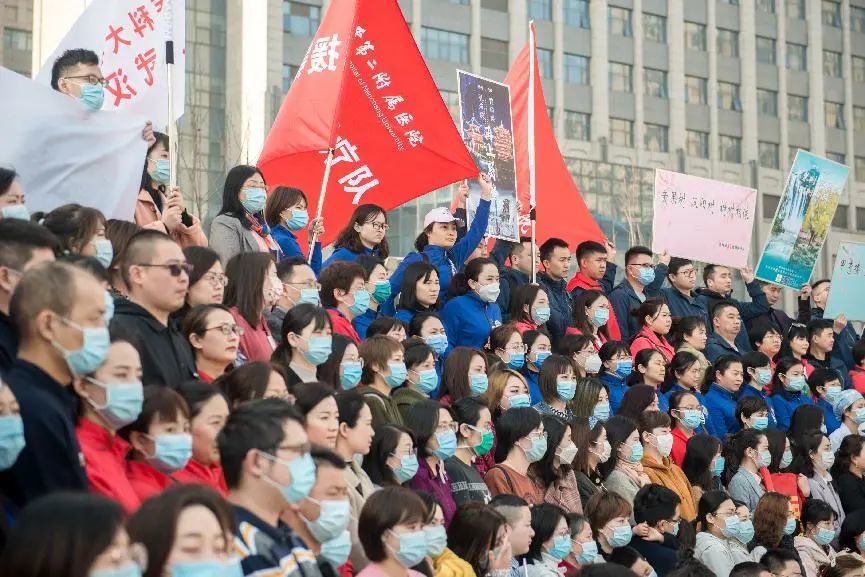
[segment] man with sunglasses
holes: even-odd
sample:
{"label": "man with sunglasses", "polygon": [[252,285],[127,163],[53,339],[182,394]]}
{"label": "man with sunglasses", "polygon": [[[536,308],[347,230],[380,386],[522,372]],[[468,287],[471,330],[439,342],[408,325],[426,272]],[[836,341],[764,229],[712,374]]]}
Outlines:
{"label": "man with sunglasses", "polygon": [[133,236],[120,262],[120,274],[129,291],[128,300],[118,300],[111,327],[132,336],[141,356],[143,375],[143,383],[169,386],[175,388],[185,381],[196,377],[194,358],[188,343],[169,317],[183,306],[189,283],[189,273],[191,266],[187,262],[180,246],[164,233],[152,230],[144,230]]}

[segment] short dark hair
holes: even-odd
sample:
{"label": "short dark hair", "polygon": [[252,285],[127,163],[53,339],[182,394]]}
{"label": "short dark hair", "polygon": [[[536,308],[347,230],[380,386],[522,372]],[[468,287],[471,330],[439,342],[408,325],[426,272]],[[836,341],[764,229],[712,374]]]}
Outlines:
{"label": "short dark hair", "polygon": [[703,277],[704,285],[707,285],[708,280],[712,279],[716,269],[722,268],[724,269],[728,269],[730,268],[724,265],[707,264],[704,268],[703,273]]}
{"label": "short dark hair", "polygon": [[223,193],[222,206],[219,212],[220,215],[225,214],[237,218],[244,229],[251,229],[251,224],[245,216],[246,212],[239,198],[240,193],[244,183],[254,175],[259,175],[266,184],[266,179],[259,169],[254,166],[248,165],[237,165],[230,169],[226,176],[224,184]]}
{"label": "short dark hair", "polygon": [[675,275],[684,267],[689,265],[693,265],[693,260],[677,257],[672,257],[668,266],[668,275]]}
{"label": "short dark hair", "polygon": [[378,317],[368,325],[366,337],[367,338],[377,335],[382,335],[387,336],[390,331],[400,327],[407,332],[408,332],[404,322],[397,318],[383,315]]}
{"label": "short dark hair", "polygon": [[766,567],[759,563],[751,561],[747,561],[745,562],[740,562],[734,566],[730,573],[730,577],[760,577],[761,573],[768,570]]}
{"label": "short dark hair", "polygon": [[812,319],[807,325],[809,345],[812,338],[821,334],[824,330],[833,329],[834,324],[832,320],[823,318],[819,319]]}
{"label": "short dark hair", "polygon": [[[356,207],[351,217],[343,230],[338,235],[334,243],[334,249],[346,248],[355,253],[363,253],[365,248],[361,240],[358,232],[354,228],[355,225],[362,226],[367,223],[372,223],[378,215],[383,215],[386,223],[388,222],[388,216],[386,211],[382,207],[372,204],[363,204]],[[387,258],[389,254],[389,249],[386,235],[376,248],[379,256],[383,259]]]}
{"label": "short dark hair", "polygon": [[816,397],[818,396],[816,391],[817,387],[823,387],[828,383],[834,380],[838,380],[841,387],[843,388],[843,381],[840,375],[835,369],[815,368],[811,374],[807,379],[808,386],[812,394]]}
{"label": "short dark hair", "polygon": [[428,282],[434,273],[439,280],[438,270],[431,264],[427,262],[419,261],[408,265],[404,272],[400,288],[398,303],[398,309],[407,309],[411,311],[423,311],[432,310],[436,308],[438,301],[428,308],[421,305],[417,300],[417,283],[421,281]]}
{"label": "short dark hair", "polygon": [[334,396],[334,389],[327,385],[317,381],[312,382],[296,383],[291,387],[290,392],[295,398],[294,406],[300,410],[306,417],[316,406],[326,399]]}
{"label": "short dark hair", "polygon": [[280,261],[277,266],[277,275],[281,281],[286,282],[289,278],[293,277],[294,269],[301,266],[310,266],[306,260],[300,257],[289,257]]}
{"label": "short dark hair", "polygon": [[191,380],[183,383],[178,387],[177,391],[186,403],[189,410],[190,419],[196,418],[201,412],[203,408],[209,401],[215,397],[221,397],[228,403],[227,399],[222,391],[210,384],[195,380]]}
{"label": "short dark hair", "polygon": [[712,319],[720,316],[723,310],[730,307],[735,308],[738,312],[738,308],[734,302],[730,300],[725,299],[718,302],[712,307],[711,314]]}
{"label": "short dark hair", "polygon": [[88,65],[99,65],[99,58],[96,53],[88,49],[77,48],[64,51],[63,54],[56,59],[52,66],[51,77],[51,87],[55,90],[59,90],[59,80],[72,68],[81,64]]}
{"label": "short dark hair", "polygon": [[800,564],[800,560],[797,553],[787,549],[776,548],[767,550],[761,558],[760,563],[767,568],[767,570],[777,575],[784,570],[787,562],[790,561]]}
{"label": "short dark hair", "polygon": [[859,550],[856,541],[858,536],[865,532],[865,510],[858,510],[846,515],[841,527],[839,537],[839,550],[847,549],[851,551]]}
{"label": "short dark hair", "polygon": [[681,499],[675,492],[664,486],[656,484],[648,484],[638,491],[634,499],[634,519],[637,524],[646,522],[651,525],[663,520],[671,520],[674,516],[676,507],[681,503]]}
{"label": "short dark hair", "polygon": [[497,445],[495,451],[495,462],[499,463],[505,460],[509,451],[515,446],[516,442],[524,437],[540,426],[542,418],[536,409],[528,407],[509,408],[500,415],[496,422]]}
{"label": "short dark hair", "polygon": [[629,569],[638,561],[646,558],[635,549],[629,546],[616,547],[609,556],[609,562],[613,564],[620,565]]}
{"label": "short dark hair", "polygon": [[361,266],[354,262],[344,261],[335,261],[330,264],[321,271],[318,279],[321,286],[320,299],[323,307],[337,307],[338,304],[334,295],[334,290],[338,289],[345,292],[349,292],[354,281],[358,278],[365,281],[366,277],[365,271]]}
{"label": "short dark hair", "polygon": [[325,447],[313,446],[310,450],[310,454],[317,467],[328,466],[341,470],[346,469],[346,463],[344,459],[333,451]]}
{"label": "short dark hair", "polygon": [[364,457],[362,467],[374,484],[380,486],[387,486],[400,484],[391,468],[387,463],[388,458],[392,455],[399,443],[402,435],[406,435],[412,440],[412,445],[416,447],[413,432],[407,428],[399,425],[382,425],[375,428],[372,444],[368,453]]}
{"label": "short dark hair", "polygon": [[31,323],[40,312],[48,310],[60,316],[68,317],[76,302],[80,283],[88,277],[97,280],[92,274],[81,268],[67,263],[57,262],[46,262],[31,268],[21,278],[12,296],[10,304],[10,316],[20,339],[29,338]]}
{"label": "short dark hair", "polygon": [[0,167],[0,196],[5,195],[10,189],[13,182],[18,176],[17,172],[13,169],[1,166]]}
{"label": "short dark hair", "polygon": [[18,219],[5,218],[0,220],[0,266],[7,267],[21,272],[33,257],[33,249],[48,249],[55,253],[59,250],[59,241],[54,234],[44,227],[29,221]]}
{"label": "short dark hair", "polygon": [[157,230],[149,229],[142,229],[131,237],[123,253],[119,262],[120,274],[123,281],[128,287],[130,283],[129,268],[134,265],[150,264],[155,255],[155,247],[162,243],[176,243],[171,237]]}
{"label": "short dark hair", "polygon": [[266,223],[271,227],[275,227],[282,223],[281,214],[287,209],[296,205],[302,199],[308,206],[308,200],[304,192],[298,188],[283,186],[276,186],[270,193],[267,198],[263,214]]}
{"label": "short dark hair", "polygon": [[358,524],[358,531],[360,542],[369,561],[378,562],[383,561],[387,556],[384,540],[387,532],[397,525],[407,523],[423,523],[427,517],[427,508],[422,499],[412,490],[397,486],[388,486],[374,492],[368,497],[360,513]]}
{"label": "short dark hair", "polygon": [[625,254],[625,265],[629,264],[632,259],[637,256],[642,255],[646,256],[653,257],[652,251],[647,247],[637,245],[639,246],[634,246],[628,249]]}
{"label": "short dark hair", "polygon": [[283,370],[278,365],[262,361],[252,361],[235,368],[223,374],[214,381],[211,386],[220,389],[226,396],[229,403],[229,407],[233,409],[243,403],[256,399],[263,398],[272,372],[276,372],[285,378]]}
{"label": "short dark hair", "polygon": [[757,322],[748,332],[749,341],[754,349],[756,349],[758,344],[762,342],[768,334],[772,334],[773,333],[779,335],[779,337],[784,337],[779,330],[767,322]]}
{"label": "short dark hair", "polygon": [[853,345],[852,350],[852,354],[854,362],[857,366],[862,364],[863,360],[865,360],[865,341],[859,340]]}
{"label": "short dark hair", "polygon": [[189,285],[190,287],[199,282],[202,278],[216,263],[221,262],[218,253],[211,248],[199,246],[190,246],[183,249],[184,255],[188,264],[192,265],[193,269],[189,274]]}
{"label": "short dark hair", "polygon": [[328,313],[325,309],[310,303],[300,303],[289,309],[284,318],[282,323],[279,342],[270,359],[287,367],[291,361],[292,348],[287,338],[289,333],[299,334],[312,323],[314,330],[322,330],[328,327],[332,327],[332,322]]}
{"label": "short dark hair", "polygon": [[769,410],[768,403],[762,397],[751,395],[743,397],[740,397],[736,403],[735,412],[735,416],[740,425],[742,422],[742,418],[749,418],[757,412]]}
{"label": "short dark hair", "polygon": [[119,436],[128,441],[132,432],[148,433],[150,427],[157,418],[164,422],[174,422],[180,416],[190,419],[190,412],[185,400],[177,391],[161,385],[146,385],[143,390],[143,403],[141,412],[136,420],[118,431]]}
{"label": "short dark hair", "polygon": [[816,526],[819,522],[830,521],[837,518],[837,515],[830,505],[824,501],[819,499],[807,499],[804,504],[801,516],[801,521],[803,529],[807,531],[809,525]]}
{"label": "short dark hair", "polygon": [[579,243],[576,249],[576,258],[578,263],[582,259],[595,254],[607,254],[607,250],[605,246],[597,241],[589,240]]}
{"label": "short dark hair", "polygon": [[337,403],[339,423],[345,423],[348,427],[352,429],[356,427],[361,412],[366,403],[362,395],[356,391],[352,390],[338,392],[335,397]]}
{"label": "short dark hair", "polygon": [[552,237],[539,246],[539,255],[542,262],[550,258],[555,249],[560,248],[564,248],[569,250],[569,246],[567,242],[559,238]]}

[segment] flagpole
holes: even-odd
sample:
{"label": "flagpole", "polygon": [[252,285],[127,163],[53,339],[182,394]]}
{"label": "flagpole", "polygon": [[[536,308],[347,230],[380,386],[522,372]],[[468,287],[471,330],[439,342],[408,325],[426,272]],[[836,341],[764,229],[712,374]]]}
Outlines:
{"label": "flagpole", "polygon": [[536,43],[534,22],[532,19],[529,24],[529,81],[528,104],[528,152],[529,174],[529,216],[531,223],[531,249],[532,271],[532,284],[537,282],[536,252],[537,248],[536,228],[535,163],[535,129],[534,125],[535,119],[535,69]]}
{"label": "flagpole", "polygon": [[[329,148],[325,162],[325,168],[320,192],[317,203],[316,218],[317,222],[321,218],[323,210],[324,201],[331,167],[333,158],[334,150],[333,148]],[[310,235],[308,259],[310,263],[312,262],[315,243],[317,239],[316,227],[314,227]]]}
{"label": "flagpole", "polygon": [[175,120],[174,99],[174,81],[173,77],[175,60],[174,55],[173,26],[173,0],[165,0],[165,7],[163,13],[166,39],[165,46],[165,54],[167,81],[168,103],[168,111],[167,130],[169,138],[169,153],[170,169],[169,186],[171,190],[177,186],[177,172],[176,168],[177,160],[177,128]]}

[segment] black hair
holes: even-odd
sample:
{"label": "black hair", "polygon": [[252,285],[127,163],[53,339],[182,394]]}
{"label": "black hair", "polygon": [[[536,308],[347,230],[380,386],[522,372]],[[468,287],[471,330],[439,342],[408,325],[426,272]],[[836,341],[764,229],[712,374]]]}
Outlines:
{"label": "black hair", "polygon": [[53,63],[51,73],[51,87],[55,90],[59,90],[59,80],[72,68],[81,64],[99,66],[99,58],[97,54],[89,49],[78,48],[64,51]]}
{"label": "black hair", "polygon": [[263,398],[267,389],[272,373],[277,373],[283,380],[285,385],[285,374],[282,367],[271,362],[257,361],[251,361],[224,373],[213,382],[212,386],[221,390],[228,398],[230,409],[251,400]]}
{"label": "black hair", "polygon": [[325,383],[336,390],[342,389],[341,376],[341,366],[347,347],[351,345],[356,345],[352,339],[342,334],[332,333],[332,348],[331,353],[327,360],[317,367],[316,375],[318,380]]}
{"label": "black hair", "polygon": [[841,525],[839,536],[838,538],[839,550],[846,549],[853,552],[858,552],[863,549],[857,542],[857,538],[863,533],[865,533],[865,510],[856,510],[848,513]]}
{"label": "black hair", "polygon": [[680,376],[688,370],[695,364],[699,364],[699,359],[692,353],[685,351],[678,351],[671,359],[667,368],[664,381],[661,387],[661,392],[666,393],[671,389],[673,385],[677,383]]}
{"label": "black hair", "polygon": [[[535,324],[531,314],[531,309],[533,304],[537,298],[538,293],[543,292],[547,292],[539,285],[529,283],[518,286],[512,293],[510,299],[510,317],[513,322],[520,322],[522,321]],[[525,307],[529,307],[529,311],[525,311]]]}
{"label": "black hair", "polygon": [[703,493],[698,505],[698,515],[696,521],[696,529],[699,531],[704,531],[708,532],[710,523],[707,520],[707,515],[712,514],[714,515],[723,503],[728,500],[732,500],[730,496],[724,491],[720,490],[711,490]]}
{"label": "black hair", "polygon": [[653,257],[653,253],[648,247],[642,246],[637,245],[630,248],[626,251],[625,256],[625,261],[626,267],[634,257],[641,255]]}
{"label": "black hair", "polygon": [[739,469],[747,449],[756,449],[760,442],[761,438],[766,436],[764,431],[759,431],[749,428],[741,430],[729,437],[727,443],[724,448],[725,464],[725,486]]}
{"label": "black hair", "polygon": [[299,334],[312,323],[314,330],[320,330],[331,326],[331,320],[326,310],[310,303],[301,303],[289,309],[283,320],[279,343],[271,357],[274,362],[278,362],[287,368],[291,361],[292,349],[287,337],[289,333]]}
{"label": "black hair", "polygon": [[771,359],[766,355],[758,351],[753,351],[743,354],[741,358],[743,369],[743,385],[748,384],[752,381],[752,377],[748,370],[769,366]]}
{"label": "black hair", "polygon": [[483,575],[488,566],[489,554],[495,547],[499,530],[506,522],[504,516],[493,508],[481,502],[468,502],[459,507],[453,517],[447,529],[447,546],[458,558],[470,565],[475,575]]}
{"label": "black hair", "polygon": [[398,299],[398,308],[416,312],[424,312],[433,311],[438,308],[439,299],[429,307],[421,305],[417,300],[417,283],[421,281],[428,282],[433,274],[438,278],[439,274],[435,266],[427,262],[421,261],[407,266],[403,276]]}
{"label": "black hair", "polygon": [[569,369],[576,376],[578,375],[574,361],[570,358],[556,354],[551,354],[544,362],[539,372],[538,383],[538,388],[544,401],[549,404],[559,399],[557,388],[557,379],[558,375],[567,373]]}
{"label": "black hair", "polygon": [[542,545],[552,538],[559,523],[565,516],[565,511],[557,505],[546,503],[535,505],[531,508],[531,526],[534,531],[529,550],[525,555],[518,557],[519,560],[536,561],[540,561],[542,557]]}
{"label": "black hair", "polygon": [[767,570],[777,575],[786,570],[786,563],[791,561],[801,566],[801,562],[797,552],[787,549],[777,548],[767,550],[761,558],[760,563],[767,568]]}
{"label": "black hair", "polygon": [[627,384],[631,386],[644,382],[644,374],[639,372],[638,368],[639,366],[648,367],[652,359],[656,355],[661,355],[666,366],[666,359],[660,351],[652,348],[647,348],[639,351],[633,358],[633,370],[626,380]]}
{"label": "black hair", "polygon": [[219,254],[211,248],[199,246],[190,246],[183,249],[184,255],[188,264],[192,265],[193,269],[189,274],[189,286],[191,287],[200,281],[205,274],[220,260]]}
{"label": "black hair", "polygon": [[811,339],[826,330],[833,329],[834,324],[833,320],[822,318],[811,320],[807,325],[809,347],[811,343]]}
{"label": "black hair", "polygon": [[549,259],[556,248],[564,248],[570,250],[567,242],[559,238],[551,237],[539,246],[539,257],[542,262]]}
{"label": "black hair", "polygon": [[657,388],[646,384],[634,384],[628,388],[623,396],[618,409],[617,415],[636,420],[655,400],[659,393]]}
{"label": "black hair", "polygon": [[825,521],[832,521],[837,518],[837,515],[830,505],[821,499],[807,499],[804,504],[801,515],[801,521],[803,529],[807,532],[809,525],[813,526]]}
{"label": "black hair", "polygon": [[305,416],[323,401],[334,396],[334,390],[323,383],[316,381],[314,382],[296,383],[291,387],[290,392],[295,398],[294,406]]}
{"label": "black hair", "polygon": [[760,343],[765,339],[766,335],[772,333],[777,334],[780,338],[782,336],[779,330],[767,322],[757,322],[748,332],[748,339],[755,351],[758,347],[758,343]]}
{"label": "black hair", "polygon": [[[623,341],[610,340],[603,344],[600,349],[598,354],[601,357],[602,363],[610,360],[622,353],[626,353],[630,359],[631,357],[631,353],[629,345]],[[602,364],[598,377],[599,377],[607,372],[607,367]]]}
{"label": "black hair", "polygon": [[218,388],[198,380],[192,380],[182,383],[177,390],[188,406],[191,420],[198,416],[205,405],[214,397],[222,397],[228,405],[228,400],[224,393]]}
{"label": "black hair", "polygon": [[344,423],[350,428],[355,428],[363,408],[366,404],[364,400],[363,395],[353,390],[336,392],[335,398],[337,403],[340,424]]}
{"label": "black hair", "polygon": [[400,437],[404,434],[410,438],[413,446],[417,448],[413,431],[405,427],[397,425],[385,425],[375,428],[372,444],[369,453],[363,457],[362,467],[374,484],[382,487],[387,486],[400,485],[394,472],[387,463],[388,458],[393,454],[400,442]]}
{"label": "black hair", "polygon": [[779,351],[775,358],[777,359],[794,356],[792,351],[791,342],[795,339],[800,338],[808,340],[808,333],[806,325],[794,322],[792,323],[783,340]]}
{"label": "black hair", "polygon": [[802,438],[806,433],[816,431],[821,431],[821,425],[824,425],[825,413],[819,406],[811,404],[804,404],[798,406],[793,412],[787,434],[792,444],[796,445],[800,443]]}
{"label": "black hair", "polygon": [[56,236],[44,227],[31,222],[19,219],[10,219],[0,219],[0,265],[16,270],[21,271],[32,258],[34,249],[48,249],[55,253],[59,250],[60,244]]}
{"label": "black hair", "polygon": [[423,325],[428,319],[433,318],[438,319],[441,323],[441,318],[437,313],[431,312],[421,312],[414,314],[408,328],[407,335],[411,337],[420,337]]}
{"label": "black hair", "polygon": [[530,467],[533,478],[539,481],[542,486],[549,487],[564,479],[572,469],[572,463],[561,462],[558,466],[556,465],[557,451],[570,425],[552,414],[542,415],[542,421],[547,439],[547,450],[542,458]]}
{"label": "black hair", "polygon": [[636,549],[628,546],[614,548],[608,559],[609,563],[622,566],[629,569],[640,560],[646,560]]}
{"label": "black hair", "polygon": [[674,517],[676,508],[681,502],[680,497],[672,490],[664,486],[656,484],[648,484],[639,489],[634,498],[633,507],[634,520],[637,524],[645,522],[651,526],[663,520],[670,520]]}
{"label": "black hair", "polygon": [[595,254],[607,254],[607,250],[605,246],[597,241],[587,240],[578,244],[575,253],[578,264],[579,261],[588,256]]}
{"label": "black hair", "polygon": [[496,428],[497,444],[495,452],[495,462],[500,463],[505,460],[510,450],[514,448],[519,440],[525,437],[541,425],[541,417],[536,409],[529,407],[509,408],[501,414],[495,424]]}
{"label": "black hair", "polygon": [[672,257],[668,265],[668,275],[677,275],[681,268],[689,265],[693,265],[693,261],[691,260],[679,257]]}
{"label": "black hair", "polygon": [[742,359],[738,355],[730,354],[726,354],[717,358],[715,362],[706,372],[705,378],[701,391],[706,394],[711,384],[715,382],[716,377],[716,373],[725,373],[732,365],[737,364],[742,365]]}
{"label": "black hair", "polygon": [[448,291],[448,296],[459,296],[464,295],[472,291],[468,284],[468,280],[478,281],[484,267],[491,266],[495,268],[498,275],[498,267],[494,260],[484,257],[474,259],[467,263],[463,272],[459,272],[453,275]]}
{"label": "black hair", "polygon": [[707,328],[707,323],[705,317],[691,316],[674,317],[670,332],[667,336],[667,340],[674,348],[678,349],[685,341],[685,336],[689,336],[693,334],[695,330],[700,327]]}
{"label": "black hair", "polygon": [[833,369],[819,368],[815,368],[811,374],[807,379],[807,382],[812,395],[818,399],[819,397],[817,390],[818,387],[825,387],[827,383],[835,380],[839,381],[839,386],[843,387],[843,380],[837,371]]}
{"label": "black hair", "polygon": [[[357,206],[346,225],[339,233],[334,243],[334,249],[346,248],[355,253],[362,253],[366,250],[360,238],[359,232],[354,229],[355,225],[362,226],[367,223],[373,222],[378,215],[383,215],[387,225],[388,220],[388,213],[381,207],[374,204],[363,204]],[[376,249],[383,260],[389,256],[389,248],[386,234]]]}
{"label": "black hair", "polygon": [[140,188],[146,190],[149,194],[155,205],[161,213],[163,209],[163,201],[162,196],[166,191],[166,185],[162,183],[155,183],[148,170],[148,159],[150,155],[158,146],[162,146],[166,151],[170,151],[170,143],[168,135],[162,132],[154,131],[155,142],[148,147],[144,161]]}
{"label": "black hair", "polygon": [[[610,458],[606,462],[598,464],[598,470],[605,479],[615,467],[619,459],[618,451],[620,447],[633,432],[637,431],[637,424],[631,419],[627,417],[619,415],[615,415],[606,422],[605,426],[607,433],[607,439],[611,448]],[[641,442],[638,437],[637,442]]]}
{"label": "black hair", "polygon": [[814,465],[810,455],[815,452],[818,459],[822,459],[822,455],[819,454],[819,448],[826,435],[820,431],[814,430],[805,433],[800,437],[792,448],[794,449],[794,460],[791,466],[791,470],[808,478],[814,477],[815,473]]}
{"label": "black hair", "polygon": [[264,176],[259,169],[254,166],[246,165],[239,165],[232,168],[227,174],[223,190],[222,206],[218,214],[224,214],[238,219],[244,228],[250,229],[251,225],[245,217],[246,211],[239,198],[240,192],[245,182],[251,177],[257,173],[265,183]]}
{"label": "black hair", "polygon": [[431,400],[421,400],[410,407],[405,419],[409,429],[414,433],[417,445],[418,458],[426,458],[432,455],[428,447],[429,440],[434,438],[439,422],[441,410],[450,411],[437,401]]}
{"label": "black hair", "polygon": [[[778,358],[774,371],[771,386],[771,395],[783,395],[786,391],[784,385],[780,379],[780,375],[786,375],[789,370],[798,365],[804,367],[803,361],[798,360],[792,356],[788,357],[787,356]],[[787,392],[788,396],[791,393]]]}
{"label": "black hair", "polygon": [[769,428],[763,431],[767,439],[770,456],[770,463],[768,467],[769,472],[773,474],[782,473],[780,464],[787,446],[787,437],[784,431],[773,428]]}
{"label": "black hair", "polygon": [[309,263],[304,259],[300,257],[289,257],[281,260],[277,265],[277,276],[281,281],[285,282],[288,277],[293,276],[294,269],[297,267],[304,266],[309,267]]}
{"label": "black hair", "polygon": [[[482,398],[476,397],[466,397],[454,403],[451,408],[451,414],[458,425],[466,424],[476,428],[481,416],[483,409],[490,410],[487,404]],[[458,436],[463,436],[458,430]]]}
{"label": "black hair", "polygon": [[752,561],[747,561],[745,562],[740,562],[733,567],[729,575],[731,577],[759,577],[762,573],[767,571],[766,567],[759,563]]}
{"label": "black hair", "polygon": [[767,403],[762,397],[751,395],[740,397],[736,403],[734,414],[741,427],[745,426],[743,419],[752,417],[755,413],[763,411],[769,412],[769,408]]}
{"label": "black hair", "polygon": [[10,189],[13,182],[18,176],[17,172],[13,169],[8,168],[0,166],[0,196],[5,195]]}
{"label": "black hair", "polygon": [[831,469],[832,478],[837,478],[844,474],[849,473],[849,469],[851,465],[852,459],[860,455],[865,444],[865,436],[859,435],[848,435],[843,439],[839,448],[836,454],[836,459]]}
{"label": "black hair", "polygon": [[398,327],[401,327],[408,333],[404,322],[397,318],[388,316],[379,316],[371,322],[367,329],[366,338],[367,338],[377,335],[383,335],[387,336],[390,331]]}
{"label": "black hair", "polygon": [[710,434],[696,434],[687,441],[685,455],[681,467],[691,485],[700,487],[706,492],[713,487],[712,463],[721,448],[720,440]]}
{"label": "black hair", "polygon": [[865,358],[865,341],[859,340],[853,345],[852,350],[852,355],[855,366],[861,366],[863,361]]}

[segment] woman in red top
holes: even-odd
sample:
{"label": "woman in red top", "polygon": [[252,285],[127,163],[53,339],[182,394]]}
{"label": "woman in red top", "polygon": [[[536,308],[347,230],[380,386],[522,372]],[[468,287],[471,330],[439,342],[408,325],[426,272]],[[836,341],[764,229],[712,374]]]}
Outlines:
{"label": "woman in red top", "polygon": [[143,408],[137,420],[120,431],[121,436],[131,444],[132,448],[126,469],[128,479],[139,498],[143,501],[176,483],[168,476],[184,468],[192,454],[192,438],[189,432],[189,412],[186,402],[176,391],[163,386],[154,385],[145,387]]}
{"label": "woman in red top", "polygon": [[73,382],[74,391],[80,399],[80,417],[75,431],[85,460],[85,468],[90,488],[94,492],[116,500],[129,514],[140,506],[140,499],[126,475],[126,457],[130,447],[128,442],[116,435],[117,430],[137,419],[142,409],[143,395],[141,380],[141,363],[138,351],[128,341],[116,340],[111,343],[105,362],[93,374]]}
{"label": "woman in red top", "polygon": [[662,298],[649,298],[631,314],[640,320],[642,328],[633,339],[631,345],[631,353],[634,357],[643,349],[655,349],[663,355],[668,364],[676,352],[672,345],[666,340],[666,336],[670,331],[672,324],[672,317],[669,307]]}
{"label": "woman in red top", "polygon": [[235,321],[243,330],[239,346],[239,353],[243,361],[269,361],[276,345],[264,316],[282,296],[282,284],[276,273],[276,268],[269,254],[264,252],[250,252],[238,254],[227,263],[226,272],[228,283],[226,287],[224,304],[229,307]]}
{"label": "woman in red top", "polygon": [[686,390],[679,390],[672,393],[669,398],[670,408],[670,414],[673,425],[671,432],[673,437],[673,446],[670,456],[674,463],[681,467],[685,457],[688,440],[694,436],[698,429],[702,428],[705,419],[703,407],[695,394]]}
{"label": "woman in red top", "polygon": [[243,329],[235,322],[235,317],[227,307],[219,304],[198,305],[187,313],[183,325],[183,333],[192,348],[195,358],[196,369],[200,380],[209,384],[221,376],[230,368],[237,358],[240,340],[244,333]]}
{"label": "woman in red top", "polygon": [[511,297],[510,321],[515,323],[520,333],[530,330],[538,330],[542,327],[546,327],[545,323],[549,320],[551,312],[548,296],[545,291],[535,284],[526,284],[516,289]]}
{"label": "woman in red top", "polygon": [[190,411],[190,428],[192,436],[192,457],[183,469],[171,475],[174,480],[183,483],[194,483],[206,485],[227,497],[228,492],[220,464],[220,456],[217,438],[225,424],[229,414],[228,402],[223,393],[215,387],[201,382],[191,381],[180,386],[178,391],[185,400]]}
{"label": "woman in red top", "polygon": [[593,290],[586,290],[575,299],[572,306],[572,315],[573,327],[568,327],[567,334],[583,334],[591,337],[596,352],[600,350],[601,346],[610,339],[609,330],[607,324],[611,314],[609,301],[603,293]]}

